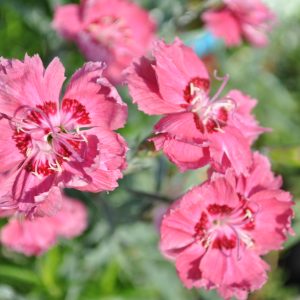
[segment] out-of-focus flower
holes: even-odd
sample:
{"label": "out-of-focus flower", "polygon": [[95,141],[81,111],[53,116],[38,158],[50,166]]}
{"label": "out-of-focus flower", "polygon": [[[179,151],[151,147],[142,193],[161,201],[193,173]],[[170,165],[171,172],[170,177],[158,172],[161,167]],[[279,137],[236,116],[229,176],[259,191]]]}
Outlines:
{"label": "out-of-focus flower", "polygon": [[243,38],[250,42],[253,46],[260,47],[265,46],[268,42],[267,34],[270,30],[275,20],[275,16],[265,4],[263,4],[261,0],[223,0],[224,5],[217,9],[212,9],[205,12],[202,16],[203,21],[206,23],[206,27],[217,37],[222,38],[227,46],[235,46],[240,44]]}
{"label": "out-of-focus flower", "polygon": [[87,225],[87,212],[85,206],[80,202],[76,200],[64,197],[61,210],[55,215],[51,217],[39,217],[32,220],[24,219],[23,221],[13,217],[9,220],[9,223],[2,228],[1,235],[1,242],[7,247],[15,251],[23,253],[28,256],[41,254],[57,243],[57,239],[60,237],[71,239],[81,234],[85,229]]}
{"label": "out-of-focus flower", "polygon": [[155,24],[151,19],[148,13],[134,3],[127,0],[82,0],[79,5],[71,4],[57,7],[54,18],[53,24],[55,29],[65,38],[76,42],[82,52],[88,60],[95,61],[104,61],[108,66],[104,73],[114,82],[119,84],[124,78],[122,72],[131,62],[133,58],[144,54],[150,45],[154,37],[155,28]]}
{"label": "out-of-focus flower", "polygon": [[195,169],[211,163],[229,166],[233,167],[238,174],[245,173],[252,162],[250,147],[251,142],[261,133],[265,130],[258,125],[251,113],[251,109],[256,102],[238,91],[232,91],[224,97],[219,97],[228,80],[228,75],[219,80],[223,81],[219,90],[212,98],[209,97],[210,85],[210,80],[205,66],[192,50],[178,40],[170,46],[162,42],[156,42],[153,51],[154,60],[150,60],[144,57],[132,64],[128,71],[128,78],[129,90],[134,102],[138,105],[139,109],[150,115],[165,115],[155,126],[155,137],[151,139],[154,143],[157,150],[162,149],[169,159],[183,171],[189,169]]}
{"label": "out-of-focus flower", "polygon": [[210,180],[192,189],[173,205],[164,217],[161,228],[161,250],[166,257],[175,261],[177,270],[180,278],[186,287],[202,287],[206,289],[216,288],[224,299],[229,299],[234,296],[238,299],[246,299],[248,293],[260,288],[266,282],[268,266],[260,257],[272,250],[282,249],[282,245],[291,229],[291,219],[293,215],[291,196],[288,192],[279,189],[281,178],[275,178],[270,169],[267,159],[255,153],[254,161],[249,177],[237,176],[230,169],[224,174],[213,174]]}
{"label": "out-of-focus flower", "polygon": [[54,215],[60,206],[60,187],[63,186],[92,192],[109,191],[117,187],[117,181],[122,175],[121,171],[126,165],[125,156],[127,147],[122,137],[112,131],[123,126],[127,117],[127,106],[122,101],[117,92],[102,75],[103,67],[101,63],[87,63],[72,76],[60,104],[59,97],[64,79],[64,69],[58,58],[54,59],[45,70],[39,56],[30,57],[26,56],[24,61],[0,59],[0,147],[1,168],[0,181],[1,185],[0,198],[0,209],[14,209],[27,215]]}

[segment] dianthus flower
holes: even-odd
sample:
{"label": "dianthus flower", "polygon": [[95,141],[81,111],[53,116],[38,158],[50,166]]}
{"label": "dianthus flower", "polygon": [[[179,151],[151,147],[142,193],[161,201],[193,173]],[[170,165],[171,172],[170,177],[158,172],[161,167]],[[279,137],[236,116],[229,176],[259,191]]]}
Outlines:
{"label": "dianthus flower", "polygon": [[275,19],[274,15],[265,4],[263,4],[261,0],[223,0],[224,5],[219,8],[209,10],[203,14],[202,18],[205,23],[207,28],[216,36],[222,38],[227,46],[235,46],[240,44],[243,38],[249,42],[254,46],[261,47],[265,46],[268,42],[267,34],[270,30]]}
{"label": "dianthus flower", "polygon": [[228,75],[222,79],[218,78],[223,81],[218,91],[213,97],[209,97],[210,81],[208,73],[203,63],[192,50],[178,40],[169,46],[162,42],[157,42],[154,46],[153,53],[154,59],[141,58],[128,69],[128,80],[129,90],[134,102],[138,105],[139,109],[150,115],[166,115],[155,125],[154,132],[156,136],[152,139],[157,150],[162,149],[169,159],[183,171],[189,169],[195,169],[211,163],[232,166],[238,174],[247,172],[247,168],[252,164],[252,157],[250,149],[251,142],[266,129],[260,128],[250,112],[256,102],[249,97],[236,90],[230,91],[225,97],[219,97],[228,80]]}
{"label": "dianthus flower", "polygon": [[213,174],[210,180],[192,189],[180,199],[176,201],[163,218],[161,229],[161,242],[160,247],[163,254],[168,258],[175,261],[178,274],[185,286],[189,288],[196,287],[210,289],[216,288],[222,297],[229,299],[234,296],[238,299],[246,299],[248,293],[260,288],[266,282],[268,266],[260,257],[272,250],[281,249],[288,232],[291,232],[292,205],[291,196],[288,192],[279,189],[281,178],[275,178],[270,169],[267,159],[256,153],[249,177],[237,176],[231,170],[227,170],[225,174]]}
{"label": "dianthus flower", "polygon": [[108,67],[104,73],[113,81],[119,84],[123,79],[122,71],[131,63],[133,58],[144,54],[147,50],[154,36],[155,26],[148,13],[134,3],[127,0],[82,0],[79,5],[75,4],[70,4],[57,7],[55,13],[53,24],[55,29],[64,37],[77,43],[82,52],[88,60],[95,61],[105,61]]}
{"label": "dianthus flower", "polygon": [[26,219],[23,220],[12,217],[6,225],[2,228],[1,235],[1,241],[3,245],[15,251],[20,252],[28,256],[35,255],[40,255],[56,244],[59,237],[70,239],[79,235],[84,231],[87,226],[87,212],[85,206],[79,201],[66,197],[64,197],[61,210],[56,215],[49,217],[39,217],[32,220]]}
{"label": "dianthus flower", "polygon": [[102,75],[103,67],[102,63],[87,63],[73,75],[60,102],[59,97],[64,79],[64,69],[58,58],[54,59],[45,70],[39,56],[26,56],[24,61],[0,59],[0,147],[1,168],[0,179],[1,186],[0,197],[0,209],[14,209],[27,215],[35,214],[40,215],[55,213],[60,204],[60,187],[63,186],[91,192],[109,191],[114,189],[117,185],[117,181],[122,175],[121,171],[126,166],[125,157],[127,147],[122,137],[112,131],[123,126],[127,117],[127,106],[121,100],[117,92]]}

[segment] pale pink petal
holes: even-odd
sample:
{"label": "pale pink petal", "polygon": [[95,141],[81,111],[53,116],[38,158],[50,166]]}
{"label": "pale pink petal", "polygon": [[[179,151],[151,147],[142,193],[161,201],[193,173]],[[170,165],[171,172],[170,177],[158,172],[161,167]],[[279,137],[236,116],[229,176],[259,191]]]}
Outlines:
{"label": "pale pink petal", "polygon": [[80,10],[79,5],[73,4],[67,4],[69,5],[59,6],[55,9],[55,11],[53,23],[53,27],[64,37],[68,39],[72,40],[76,39],[77,34],[82,30],[81,18],[80,14],[81,14]]}
{"label": "pale pink petal", "polygon": [[193,243],[194,239],[193,235],[195,231],[194,226],[198,219],[200,214],[199,211],[196,206],[190,206],[187,210],[172,209],[167,213],[165,218],[163,218],[161,228],[161,240],[160,247],[161,251],[165,253],[169,257],[172,252],[177,249],[183,248]]}
{"label": "pale pink petal", "polygon": [[250,97],[237,90],[233,90],[228,93],[226,97],[234,102],[236,109],[233,114],[230,115],[230,124],[235,127],[239,129],[242,133],[248,139],[251,144],[256,140],[258,136],[264,132],[269,131],[269,129],[261,127],[258,122],[252,114],[252,109],[256,106],[257,100],[253,99]]}
{"label": "pale pink petal", "polygon": [[35,255],[39,255],[45,252],[56,243],[56,234],[52,224],[49,224],[49,220],[45,218],[39,218],[32,221],[28,220],[23,220],[11,219],[8,224],[3,227],[1,233],[1,241],[6,247],[10,248],[15,251],[23,253],[28,256]]}
{"label": "pale pink petal", "polygon": [[63,200],[62,207],[60,211],[52,218],[54,222],[55,226],[56,232],[59,236],[69,239],[73,238],[81,234],[86,229],[88,221],[87,209],[80,201],[73,199],[69,198],[65,196]]}
{"label": "pale pink petal", "polygon": [[0,161],[0,167],[1,173],[12,170],[15,166],[20,164],[23,161],[24,157],[19,151],[16,146],[15,142],[12,138],[13,133],[8,121],[4,119],[0,120],[0,146],[1,144],[0,151],[0,157],[2,158]]}
{"label": "pale pink petal", "polygon": [[243,34],[244,34],[246,39],[253,45],[257,47],[265,47],[268,43],[268,36],[264,33],[252,26],[248,24],[244,24],[242,28],[243,28]]}
{"label": "pale pink petal", "polygon": [[248,297],[248,293],[261,288],[267,280],[267,276],[266,271],[269,270],[269,267],[261,258],[251,251],[245,250],[242,256],[238,258],[237,253],[232,253],[231,257],[226,257],[222,254],[224,259],[227,260],[227,269],[223,276],[222,284],[218,290],[221,296],[225,299],[230,299],[232,296],[239,300],[246,300]]}
{"label": "pale pink petal", "polygon": [[244,188],[244,193],[250,196],[255,193],[261,190],[268,189],[279,189],[282,185],[282,180],[281,176],[275,177],[274,173],[271,170],[271,166],[270,162],[267,157],[264,156],[257,152],[254,152],[253,157],[253,165],[250,171],[249,177],[247,177],[246,184]]}
{"label": "pale pink petal", "polygon": [[291,219],[293,216],[291,196],[289,193],[281,190],[265,190],[257,193],[250,197],[250,201],[253,201],[259,208],[256,219],[255,226],[255,231],[249,232],[257,245],[256,250],[259,254],[264,254],[272,250],[277,250],[282,248],[283,243],[286,239],[289,232],[291,232]]}
{"label": "pale pink petal", "polygon": [[101,75],[105,66],[101,63],[87,63],[73,75],[67,88],[64,98],[67,99],[76,99],[84,106],[89,114],[91,125],[106,127],[112,129],[117,129],[124,126],[127,119],[127,105],[123,102],[115,88]]}
{"label": "pale pink petal", "polygon": [[19,113],[21,109],[27,108],[28,106],[35,107],[49,101],[57,103],[59,99],[59,95],[64,79],[64,69],[58,59],[54,59],[46,71],[41,60],[38,55],[31,57],[25,54],[24,62],[13,60],[9,61],[5,68],[5,72],[0,73],[0,112],[8,115],[12,117]]}
{"label": "pale pink petal", "polygon": [[60,188],[56,186],[55,186],[51,188],[50,188],[49,192],[44,192],[34,197],[35,201],[38,205],[35,210],[35,216],[40,217],[48,216],[52,216],[56,215],[59,210],[61,209],[62,203],[62,193]]}
{"label": "pale pink petal", "polygon": [[49,101],[57,103],[59,103],[59,98],[62,86],[65,79],[64,72],[65,71],[64,67],[58,58],[56,57],[50,63],[45,71],[43,81],[44,86],[45,86],[47,97],[44,101]]}

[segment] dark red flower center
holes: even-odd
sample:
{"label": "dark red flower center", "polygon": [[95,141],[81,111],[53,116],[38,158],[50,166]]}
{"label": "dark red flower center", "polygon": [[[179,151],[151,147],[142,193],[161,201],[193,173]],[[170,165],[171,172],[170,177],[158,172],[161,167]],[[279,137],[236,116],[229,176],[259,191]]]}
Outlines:
{"label": "dark red flower center", "polygon": [[251,246],[253,242],[248,232],[255,229],[255,217],[257,213],[254,203],[250,202],[240,195],[238,194],[240,202],[236,209],[225,204],[209,204],[205,211],[202,211],[198,222],[195,224],[194,231],[195,240],[200,242],[203,247],[208,248],[211,244],[214,249],[220,249],[221,251],[233,249],[238,246],[238,240],[247,246]]}
{"label": "dark red flower center", "polygon": [[89,115],[84,106],[77,99],[64,99],[60,110],[55,102],[46,102],[41,105],[37,105],[35,108],[25,107],[16,112],[15,117],[11,120],[11,124],[14,129],[12,137],[15,141],[16,146],[25,158],[25,162],[24,169],[38,176],[46,176],[62,171],[61,165],[72,158],[80,159],[79,153],[81,148],[81,144],[86,141],[85,137],[80,131],[83,125],[87,125],[91,123]]}
{"label": "dark red flower center", "polygon": [[194,113],[194,119],[196,127],[203,133],[211,133],[221,131],[227,124],[229,116],[229,112],[233,109],[234,106],[231,99],[224,99],[218,100],[218,97],[221,92],[226,84],[229,77],[224,77],[224,81],[220,89],[212,99],[209,98],[209,94],[210,84],[209,80],[205,78],[195,77],[189,81],[183,92],[183,97],[186,103],[181,105],[184,108]]}

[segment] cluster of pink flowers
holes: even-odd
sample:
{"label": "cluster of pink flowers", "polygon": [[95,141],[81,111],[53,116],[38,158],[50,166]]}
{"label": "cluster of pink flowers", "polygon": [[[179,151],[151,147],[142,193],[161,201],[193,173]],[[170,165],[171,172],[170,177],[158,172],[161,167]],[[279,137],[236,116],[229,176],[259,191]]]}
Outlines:
{"label": "cluster of pink flowers", "polygon": [[267,34],[270,30],[275,20],[275,16],[261,0],[222,0],[222,6],[208,10],[202,15],[202,19],[209,30],[216,36],[223,39],[227,46],[235,46],[240,44],[243,38],[251,44],[257,47],[264,47],[268,42]]}
{"label": "cluster of pink flowers", "polygon": [[134,57],[143,55],[152,42],[156,27],[154,22],[147,12],[129,0],[81,0],[80,4],[71,4],[57,7],[54,18],[53,25],[56,30],[64,37],[75,42],[88,60],[106,62],[107,66],[105,73],[109,79],[116,83],[122,82],[124,78],[122,72],[131,62]]}
{"label": "cluster of pink flowers", "polygon": [[152,58],[143,57],[133,63],[128,70],[128,85],[133,100],[143,112],[152,115],[164,115],[154,127],[154,136],[149,140],[154,142],[156,150],[162,150],[170,160],[183,171],[210,165],[207,181],[192,189],[173,204],[163,218],[161,228],[161,240],[160,249],[165,256],[175,262],[178,275],[186,287],[199,287],[207,289],[217,289],[222,297],[229,299],[233,296],[239,299],[246,299],[249,292],[261,288],[267,279],[268,266],[260,257],[272,250],[281,249],[283,243],[291,231],[291,220],[293,216],[291,194],[280,189],[282,182],[280,177],[275,177],[271,170],[269,160],[258,153],[252,153],[251,145],[256,138],[267,129],[260,127],[251,112],[257,101],[237,90],[232,90],[222,97],[222,92],[228,80],[228,76],[220,78],[215,75],[221,86],[214,96],[210,97],[210,78],[204,65],[192,50],[177,40],[173,44],[168,45],[160,41],[154,45]]}
{"label": "cluster of pink flowers", "polygon": [[[146,11],[127,0],[81,0],[80,4],[71,4],[57,7],[53,23],[54,28],[64,37],[75,42],[90,62],[75,72],[61,97],[61,89],[65,79],[63,66],[56,57],[46,69],[38,55],[26,57],[22,60],[0,58],[0,184],[0,216],[11,216],[9,223],[1,231],[1,242],[11,249],[30,255],[39,255],[55,244],[60,237],[71,238],[83,232],[87,225],[87,212],[82,203],[63,197],[62,188],[71,188],[91,192],[111,191],[116,188],[126,166],[127,145],[122,136],[114,131],[124,126],[127,118],[127,107],[114,87],[106,78],[116,83],[122,82],[126,76],[130,93],[138,108],[147,114],[163,116],[155,126],[150,140],[157,151],[161,150],[182,171],[209,166],[207,181],[192,189],[174,203],[164,215],[161,226],[161,252],[175,263],[178,274],[185,286],[217,290],[226,300],[233,296],[246,300],[248,293],[260,288],[266,281],[269,267],[261,257],[271,251],[280,249],[291,230],[291,220],[293,216],[291,195],[281,189],[282,179],[273,175],[268,159],[257,152],[252,152],[250,148],[259,135],[269,130],[260,126],[251,112],[257,101],[236,89],[222,95],[230,76],[220,77],[214,73],[214,79],[220,83],[215,95],[211,93],[211,79],[204,64],[191,49],[183,45],[179,39],[169,45],[160,40],[153,43],[152,56],[134,59],[144,54],[154,37],[155,25]],[[202,19],[216,36],[223,38],[228,46],[237,45],[244,38],[257,47],[267,43],[266,33],[274,19],[273,14],[258,0],[224,0],[220,7],[205,12]]]}

